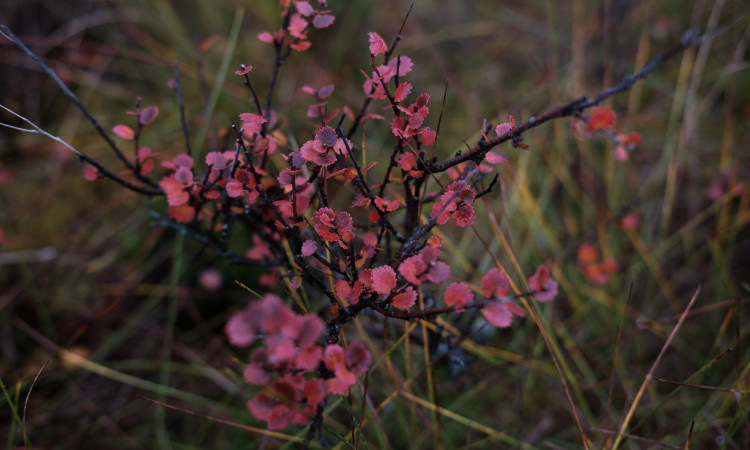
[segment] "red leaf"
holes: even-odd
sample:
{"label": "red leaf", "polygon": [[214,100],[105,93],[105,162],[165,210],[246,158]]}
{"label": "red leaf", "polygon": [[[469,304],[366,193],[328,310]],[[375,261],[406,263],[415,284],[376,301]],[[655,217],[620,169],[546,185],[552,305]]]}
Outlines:
{"label": "red leaf", "polygon": [[246,66],[243,64],[241,64],[240,67],[241,69],[237,71],[233,72],[237,75],[241,75],[240,76],[244,75],[248,73],[252,70],[253,66]]}
{"label": "red leaf", "polygon": [[309,379],[305,384],[303,391],[306,399],[306,403],[310,406],[315,407],[323,401],[327,393],[325,381],[320,379]]}
{"label": "red leaf", "polygon": [[160,181],[159,185],[166,195],[169,206],[179,206],[186,203],[189,199],[189,194],[185,191],[181,182],[172,177],[168,177]]}
{"label": "red leaf", "polygon": [[188,223],[192,221],[195,216],[195,208],[187,204],[183,204],[178,206],[168,206],[168,216],[181,223]]}
{"label": "red leaf", "polygon": [[579,247],[577,255],[578,264],[583,265],[596,263],[599,258],[599,253],[597,249],[592,245],[587,243],[582,243]]}
{"label": "red leaf", "polygon": [[126,125],[120,124],[113,127],[112,131],[119,137],[125,139],[130,139],[128,140],[134,139],[134,133],[132,129]]}
{"label": "red leaf", "polygon": [[242,121],[245,122],[255,123],[259,124],[263,124],[267,122],[267,120],[262,116],[257,114],[249,113],[241,113],[239,116]]}
{"label": "red leaf", "polygon": [[199,52],[203,53],[204,52],[209,48],[217,41],[219,40],[220,36],[216,34],[215,34],[206,38],[199,43],[197,47]]}
{"label": "red leaf", "polygon": [[310,48],[311,44],[309,41],[299,41],[301,42],[294,43],[290,45],[290,49],[291,48],[296,51],[304,51]]}
{"label": "red leaf", "polygon": [[83,174],[84,174],[84,178],[89,181],[94,181],[99,178],[99,173],[96,167],[89,165],[84,169]]}
{"label": "red leaf", "polygon": [[499,269],[495,267],[492,268],[483,276],[481,284],[482,290],[485,296],[490,297],[503,297],[507,295],[508,290],[510,287],[510,282],[506,274]]}
{"label": "red leaf", "polygon": [[614,123],[616,119],[616,115],[612,110],[605,106],[600,106],[593,109],[590,114],[588,120],[589,129],[593,132],[602,129],[609,129]]}
{"label": "red leaf", "polygon": [[346,350],[346,361],[348,369],[356,376],[360,376],[365,374],[369,368],[372,360],[370,353],[364,345],[359,342],[354,342],[349,344]]}
{"label": "red leaf", "polygon": [[411,307],[415,304],[417,297],[417,293],[410,285],[404,292],[393,297],[393,306],[397,308],[405,310]]}
{"label": "red leaf", "polygon": [[438,248],[442,246],[443,244],[443,239],[437,236],[431,236],[427,241],[428,244],[433,247]]}

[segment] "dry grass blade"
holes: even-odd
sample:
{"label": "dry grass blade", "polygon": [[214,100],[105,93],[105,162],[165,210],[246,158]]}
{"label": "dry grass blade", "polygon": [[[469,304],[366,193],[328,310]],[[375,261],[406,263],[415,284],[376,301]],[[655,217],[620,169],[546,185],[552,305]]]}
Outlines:
{"label": "dry grass blade", "polygon": [[631,280],[628,291],[627,299],[625,307],[625,311],[620,322],[617,335],[613,354],[612,369],[610,374],[607,408],[607,418],[611,417],[611,409],[613,392],[618,352],[622,337],[622,333],[623,327],[632,296],[632,292],[635,275],[635,269],[632,274]]}
{"label": "dry grass blade", "polygon": [[203,418],[213,422],[224,424],[236,428],[248,431],[265,436],[281,439],[286,441],[303,443],[303,439],[299,437],[271,431],[264,429],[249,426],[227,420],[214,417],[203,414],[175,406],[146,397],[143,397],[143,399],[163,407],[191,415]]}
{"label": "dry grass blade", "polygon": [[611,450],[616,450],[620,445],[625,436],[625,432],[642,397],[649,382],[653,378],[653,375],[660,362],[670,345],[674,337],[686,318],[688,313],[691,309],[700,292],[700,286],[699,286],[682,314],[678,322],[670,334],[657,357],[646,376],[629,409],[623,421],[615,441]]}

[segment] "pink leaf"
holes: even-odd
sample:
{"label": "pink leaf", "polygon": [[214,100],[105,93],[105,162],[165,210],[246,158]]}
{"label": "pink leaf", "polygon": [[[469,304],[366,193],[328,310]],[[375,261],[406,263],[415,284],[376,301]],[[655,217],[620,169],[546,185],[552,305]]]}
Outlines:
{"label": "pink leaf", "polygon": [[500,154],[493,152],[489,152],[488,151],[485,157],[485,161],[491,164],[499,164],[503,163],[507,161],[506,157]]}
{"label": "pink leaf", "polygon": [[258,394],[251,400],[247,403],[248,409],[253,417],[254,417],[258,420],[266,421],[271,414],[275,402],[272,397],[264,392]]}
{"label": "pink leaf", "polygon": [[446,280],[450,275],[450,266],[444,262],[440,261],[432,263],[429,271],[426,278],[433,283],[439,283]]}
{"label": "pink leaf", "polygon": [[377,55],[381,53],[387,53],[387,47],[385,42],[379,34],[375,32],[369,32],[369,40],[370,44],[369,48],[371,55]]}
{"label": "pink leaf", "polygon": [[333,147],[336,142],[337,138],[336,132],[332,128],[328,126],[324,126],[315,133],[315,139],[319,142],[325,147]]}
{"label": "pink leaf", "polygon": [[253,66],[246,66],[243,64],[240,65],[241,69],[240,70],[233,72],[237,75],[241,75],[240,76],[244,75],[248,73],[252,70]]}
{"label": "pink leaf", "polygon": [[217,169],[222,169],[226,167],[228,161],[224,157],[224,155],[220,152],[211,152],[206,155],[205,160],[206,164],[212,166]]}
{"label": "pink leaf", "polygon": [[437,137],[437,133],[433,130],[427,130],[420,135],[420,141],[422,145],[429,146],[433,145],[435,142]]}
{"label": "pink leaf", "polygon": [[269,374],[259,365],[253,364],[249,364],[245,369],[243,373],[245,378],[249,383],[262,386],[268,384],[270,380]]}
{"label": "pink leaf", "polygon": [[552,280],[549,268],[545,265],[540,265],[532,276],[528,280],[529,288],[536,291],[541,291],[534,294],[534,298],[538,301],[543,302],[552,301],[558,292],[558,283]]}
{"label": "pink leaf", "polygon": [[412,87],[408,82],[402,82],[395,91],[394,96],[394,101],[398,103],[404,100],[411,91]]}
{"label": "pink leaf", "polygon": [[397,283],[395,271],[389,265],[383,265],[385,266],[378,267],[372,270],[372,285],[374,291],[382,295],[387,295],[395,288]]}
{"label": "pink leaf", "polygon": [[322,99],[326,98],[332,94],[334,90],[334,86],[333,84],[329,84],[322,87],[317,90],[317,96],[321,99]]}
{"label": "pink leaf", "polygon": [[489,323],[497,327],[503,328],[511,326],[512,316],[511,311],[506,307],[506,303],[502,302],[497,302],[482,308],[481,313]]}
{"label": "pink leaf", "polygon": [[335,16],[327,14],[316,15],[312,22],[312,23],[315,28],[325,28],[333,24],[334,20],[335,20]]}
{"label": "pink leaf", "polygon": [[234,314],[230,317],[225,326],[225,332],[231,344],[240,347],[246,347],[250,345],[255,341],[257,332],[251,323],[252,319],[251,313],[247,309]]}
{"label": "pink leaf", "polygon": [[314,10],[310,4],[306,1],[297,1],[295,4],[296,7],[298,12],[304,16],[308,16],[314,13]]}
{"label": "pink leaf", "polygon": [[257,114],[251,113],[241,113],[239,117],[243,122],[247,122],[261,124],[265,123],[268,121],[262,116]]}
{"label": "pink leaf", "polygon": [[260,41],[267,43],[272,43],[274,39],[274,35],[269,32],[262,32],[257,36]]}
{"label": "pink leaf", "polygon": [[139,123],[142,125],[146,125],[152,122],[157,116],[159,112],[159,108],[155,106],[150,106],[140,111],[139,117]]}
{"label": "pink leaf", "polygon": [[415,165],[416,161],[414,155],[411,153],[404,153],[399,157],[398,164],[402,170],[407,171],[411,170]]}
{"label": "pink leaf", "polygon": [[119,138],[131,140],[134,139],[134,133],[132,129],[126,125],[120,124],[115,126],[112,130]]}
{"label": "pink leaf", "polygon": [[457,311],[461,311],[464,306],[472,302],[474,298],[473,294],[470,289],[469,286],[464,283],[451,283],[446,289],[444,296],[444,301],[447,306],[455,306]]}
{"label": "pink leaf", "polygon": [[506,274],[496,267],[492,267],[482,278],[481,286],[483,292],[486,297],[503,297],[507,295],[508,290],[510,287],[510,282]]}
{"label": "pink leaf", "polygon": [[294,38],[305,39],[306,37],[306,30],[308,26],[307,20],[299,13],[292,14],[288,27],[289,32]]}
{"label": "pink leaf", "polygon": [[232,198],[236,198],[242,195],[244,190],[242,183],[235,179],[231,179],[226,185],[227,195]]}
{"label": "pink leaf", "polygon": [[317,246],[315,241],[310,240],[306,240],[302,245],[301,251],[304,256],[309,256],[315,253],[316,249]]}

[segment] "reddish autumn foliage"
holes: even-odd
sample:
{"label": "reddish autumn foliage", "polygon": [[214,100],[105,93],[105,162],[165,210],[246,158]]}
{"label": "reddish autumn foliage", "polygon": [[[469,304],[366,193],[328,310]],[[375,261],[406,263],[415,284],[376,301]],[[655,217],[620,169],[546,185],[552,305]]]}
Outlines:
{"label": "reddish autumn foliage", "polygon": [[535,272],[528,280],[529,288],[536,292],[533,297],[538,301],[545,302],[553,300],[557,293],[558,284],[551,277],[550,269],[545,265],[540,265]]}
{"label": "reddish autumn foliage", "polygon": [[613,275],[617,272],[619,268],[617,262],[612,259],[607,259],[599,261],[600,257],[599,252],[593,245],[586,243],[582,243],[578,250],[578,265],[580,269],[589,281],[595,284],[604,285],[608,283]]}
{"label": "reddish autumn foliage", "polygon": [[[110,178],[143,195],[163,197],[167,205],[166,217],[157,215],[157,223],[187,235],[233,264],[263,267],[258,284],[285,297],[269,293],[231,316],[224,329],[229,343],[239,348],[252,347],[242,361],[244,381],[260,388],[246,405],[252,416],[274,430],[293,424],[311,424],[311,431],[322,430],[323,406],[328,396],[346,394],[371,368],[373,357],[367,347],[345,334],[357,317],[412,321],[475,310],[480,324],[508,328],[532,301],[550,302],[559,292],[549,266],[537,265],[525,291],[523,275],[503,272],[499,254],[494,268],[462,267],[450,274],[456,251],[450,232],[479,230],[486,222],[483,196],[495,196],[498,166],[509,160],[497,147],[506,143],[508,154],[517,148],[527,149],[522,134],[542,123],[563,116],[571,117],[574,136],[586,140],[598,134],[614,142],[614,158],[623,161],[640,141],[640,134],[615,132],[616,113],[602,104],[609,94],[573,102],[524,122],[509,115],[507,121],[467,132],[482,137],[459,151],[446,149],[438,132],[443,112],[440,101],[430,104],[430,95],[405,78],[416,68],[414,62],[397,47],[404,35],[394,30],[390,46],[376,31],[360,36],[362,55],[352,55],[351,65],[359,64],[362,76],[357,107],[347,105],[334,93],[354,97],[351,90],[335,90],[331,80],[305,81],[302,110],[296,115],[279,110],[279,104],[293,108],[296,102],[274,103],[274,90],[287,58],[310,48],[314,30],[335,25],[335,16],[325,1],[281,0],[279,28],[257,34],[274,54],[273,61],[239,66],[233,81],[248,88],[251,100],[246,111],[232,111],[231,134],[221,135],[224,140],[198,152],[187,142],[183,153],[163,158],[140,143],[141,134],[160,122],[158,107],[135,108],[133,121],[112,127],[112,133],[135,147],[133,154],[115,150],[125,166],[123,177],[86,158],[85,179]],[[589,282],[605,284],[618,269],[614,260],[599,261],[598,249],[580,246],[579,265]],[[266,102],[262,102],[252,78],[268,72]],[[378,131],[384,143],[371,144],[362,130],[364,122]],[[201,277],[204,289],[216,289],[222,279]],[[515,266],[535,267],[536,261],[513,261]],[[632,218],[620,224],[629,230],[637,226]],[[305,118],[299,128],[295,128],[294,117]]]}

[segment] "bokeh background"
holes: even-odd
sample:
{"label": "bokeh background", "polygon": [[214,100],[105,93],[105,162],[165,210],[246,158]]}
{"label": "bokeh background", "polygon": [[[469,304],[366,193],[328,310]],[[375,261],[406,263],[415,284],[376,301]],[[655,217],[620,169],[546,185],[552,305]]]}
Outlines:
{"label": "bokeh background", "polygon": [[[656,371],[657,378],[703,386],[694,388],[652,380],[632,419],[627,448],[683,448],[688,439],[695,448],[748,448],[748,431],[750,240],[749,130],[750,100],[748,5],[742,1],[540,1],[416,1],[398,50],[414,59],[413,91],[430,93],[434,127],[447,82],[438,149],[443,158],[476,141],[484,121],[522,120],[583,95],[595,95],[675,44],[691,26],[717,33],[711,42],[670,59],[631,90],[608,103],[619,115],[615,131],[638,131],[644,139],[626,162],[615,162],[607,139],[576,140],[566,119],[549,123],[524,135],[530,149],[499,148],[510,160],[500,168],[500,186],[478,206],[475,230],[449,229],[445,235],[453,279],[477,283],[495,256],[510,267],[516,259],[526,274],[543,262],[550,265],[562,291],[554,302],[539,308],[548,332],[557,344],[579,418],[594,448],[606,447],[688,301],[700,286],[696,302]],[[279,448],[290,441],[156,405],[146,397],[215,418],[261,428],[244,407],[255,391],[240,378],[242,354],[227,345],[221,328],[229,315],[255,298],[232,281],[256,287],[258,269],[231,267],[198,244],[151,224],[150,211],[165,211],[164,200],[143,198],[107,181],[88,182],[82,177],[83,165],[65,148],[45,138],[0,127],[0,372],[6,396],[0,411],[0,438],[10,448],[24,445],[23,433],[9,405],[22,416],[28,441],[37,448]],[[253,65],[255,87],[265,93],[273,53],[256,35],[279,27],[278,4],[273,1],[10,1],[0,6],[0,17],[76,94],[107,130],[133,118],[125,114],[140,96],[143,106],[158,105],[161,114],[143,136],[144,143],[167,159],[184,150],[175,91],[167,86],[178,60],[194,148],[227,148],[222,132],[242,112],[251,111],[247,91],[231,72],[241,63]],[[414,358],[414,368],[375,369],[369,378],[364,439],[371,448],[499,447],[580,448],[582,444],[559,378],[535,323],[527,319],[506,330],[488,330],[468,340],[454,355],[469,371],[450,363],[435,364],[432,404],[427,381],[418,363],[424,360],[420,341],[406,348],[395,330],[390,343]],[[335,25],[311,32],[312,49],[292,56],[282,70],[274,103],[281,118],[278,137],[292,146],[309,138],[306,86],[336,85],[330,104],[356,107],[362,103],[362,70],[368,72],[367,31],[377,31],[390,43],[410,5],[405,0],[329,2]],[[0,102],[114,169],[117,163],[85,118],[34,63],[7,40],[0,40]],[[350,438],[351,408],[362,408],[360,391],[331,408],[326,434],[333,444]],[[595,283],[577,258],[582,244],[617,262],[617,270],[603,283]],[[367,154],[386,155],[392,145],[387,124],[366,124]],[[371,318],[356,332],[382,349],[383,323]],[[206,269],[217,269],[223,282],[217,287],[200,281]],[[469,316],[445,318],[464,332],[474,326]],[[401,389],[407,391],[380,410],[370,409]],[[20,126],[19,121],[3,111],[2,122]],[[491,226],[490,216],[498,225],[508,245]],[[407,389],[396,381],[414,375]]]}

